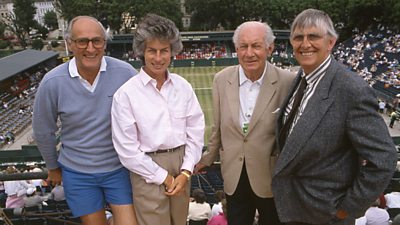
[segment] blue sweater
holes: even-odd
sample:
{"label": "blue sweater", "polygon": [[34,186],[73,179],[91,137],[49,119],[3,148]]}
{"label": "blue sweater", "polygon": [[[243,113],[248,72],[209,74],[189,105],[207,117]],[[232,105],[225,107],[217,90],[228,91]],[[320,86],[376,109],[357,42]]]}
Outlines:
{"label": "blue sweater", "polygon": [[[67,167],[80,172],[89,173],[98,173],[109,172],[122,167],[117,154],[113,146],[111,134],[111,115],[110,113],[113,95],[120,86],[138,72],[129,64],[110,57],[105,57],[107,64],[106,71],[101,72],[97,86],[93,93],[89,92],[80,82],[78,77],[72,78],[69,73],[68,68],[69,63],[64,63],[47,73],[41,82],[35,98],[33,121],[33,131],[40,151],[48,169],[54,169],[59,167],[58,162]],[[62,143],[59,156],[56,151],[56,144],[57,118],[60,118],[61,124],[61,141]]]}

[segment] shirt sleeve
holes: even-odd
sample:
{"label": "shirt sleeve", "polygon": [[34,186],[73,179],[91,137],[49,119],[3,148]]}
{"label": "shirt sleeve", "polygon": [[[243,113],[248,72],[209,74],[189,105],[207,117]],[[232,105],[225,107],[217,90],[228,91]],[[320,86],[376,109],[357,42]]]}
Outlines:
{"label": "shirt sleeve", "polygon": [[57,120],[58,116],[57,113],[56,92],[51,90],[51,86],[47,81],[42,81],[35,96],[35,101],[34,105],[32,125],[33,129],[33,133],[39,150],[45,162],[48,169],[54,169],[59,167],[57,161],[58,157],[56,149],[57,142],[55,133],[58,129],[57,124]]}
{"label": "shirt sleeve", "polygon": [[168,172],[152,160],[152,158],[140,150],[140,142],[138,138],[138,133],[135,116],[131,106],[130,97],[125,93],[121,91],[116,93],[114,97],[111,110],[112,124],[112,135],[113,143],[122,164],[131,171],[138,174],[144,178],[147,183],[154,183],[159,185],[163,183],[168,174]]}
{"label": "shirt sleeve", "polygon": [[182,170],[187,170],[192,172],[195,164],[198,163],[201,157],[202,151],[204,144],[204,130],[205,126],[204,115],[200,105],[196,96],[193,90],[191,88],[190,98],[189,96],[187,107],[188,114],[186,122],[186,139],[185,154],[182,166],[181,167]]}

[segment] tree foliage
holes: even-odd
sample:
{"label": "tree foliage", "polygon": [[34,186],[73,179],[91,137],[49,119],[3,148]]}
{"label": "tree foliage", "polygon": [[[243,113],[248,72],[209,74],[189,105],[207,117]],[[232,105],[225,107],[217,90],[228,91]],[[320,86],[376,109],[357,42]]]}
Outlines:
{"label": "tree foliage", "polygon": [[214,30],[223,27],[229,30],[234,29],[240,24],[245,21],[252,20],[259,20],[263,19],[266,4],[266,0],[249,0],[245,1],[239,0],[186,0],[186,6],[192,15],[191,22],[191,30]]}
{"label": "tree foliage", "polygon": [[9,28],[18,38],[22,47],[26,48],[29,37],[29,32],[35,27],[38,22],[34,20],[34,16],[36,12],[36,8],[34,5],[34,0],[14,0],[14,7],[13,14],[9,15],[7,19],[11,21]]}
{"label": "tree foliage", "polygon": [[98,12],[100,21],[102,22],[104,26],[109,27],[113,30],[118,32],[121,28],[122,23],[123,24],[122,14],[129,8],[129,3],[128,1],[120,0],[111,0],[109,1],[104,1],[104,3],[99,4]]}
{"label": "tree foliage", "polygon": [[58,41],[54,40],[53,39],[50,43],[52,48],[55,48],[59,46],[59,45]]}
{"label": "tree foliage", "polygon": [[181,11],[180,4],[180,0],[150,0],[146,1],[138,0],[130,0],[129,3],[130,7],[128,13],[133,16],[134,21],[132,22],[136,23],[144,16],[149,13],[152,13],[168,18],[174,22],[178,28],[182,28],[182,19],[183,15]]}
{"label": "tree foliage", "polygon": [[[381,5],[377,8],[379,10],[383,8],[379,15],[375,15],[377,18],[378,22],[397,31],[399,31],[400,27],[399,28],[400,22],[400,1],[396,0],[383,0],[385,1],[380,1],[377,3]],[[371,3],[371,9],[373,4]],[[377,10],[375,9],[374,9],[372,10]]]}
{"label": "tree foliage", "polygon": [[348,6],[349,14],[351,18],[345,26],[352,28],[356,27],[360,30],[366,30],[369,26],[373,26],[381,23],[383,14],[385,10],[383,5],[380,0],[351,0]]}
{"label": "tree foliage", "polygon": [[39,24],[37,24],[35,28],[37,29],[37,33],[41,35],[40,36],[43,38],[41,39],[46,39],[49,32],[49,31],[46,27]]}
{"label": "tree foliage", "polygon": [[363,31],[379,24],[387,26],[393,29],[399,29],[400,19],[400,1],[396,0],[298,0],[198,0],[187,0],[185,4],[192,16],[191,25],[191,30],[215,30],[222,26],[226,29],[235,29],[241,22],[252,20],[264,21],[269,23],[273,29],[290,29],[290,26],[297,14],[303,10],[309,8],[321,9],[330,15],[338,31],[345,38],[349,36],[354,28]]}
{"label": "tree foliage", "polygon": [[54,5],[56,9],[60,14],[66,21],[70,21],[73,18],[79,15],[87,15],[92,16],[97,18],[98,0],[82,0],[78,1],[74,0],[55,0]]}
{"label": "tree foliage", "polygon": [[69,21],[76,16],[81,15],[88,15],[97,18],[103,25],[108,26],[115,31],[119,31],[123,23],[123,19],[122,17],[123,13],[129,13],[130,17],[133,21],[133,24],[138,22],[138,20],[148,13],[154,13],[168,18],[175,22],[178,27],[182,27],[182,23],[181,19],[183,15],[180,10],[180,0],[150,0],[146,1],[138,0],[82,0],[78,1],[72,0],[55,0],[55,6],[62,17]]}
{"label": "tree foliage", "polygon": [[4,34],[6,29],[6,25],[4,23],[0,22],[0,49],[4,49],[8,47],[9,45],[9,40],[4,40],[5,36]]}
{"label": "tree foliage", "polygon": [[0,38],[0,49],[6,49],[9,45],[9,41],[7,40],[1,40]]}
{"label": "tree foliage", "polygon": [[39,50],[41,50],[43,48],[44,44],[42,39],[34,39],[32,42],[32,49]]}
{"label": "tree foliage", "polygon": [[3,39],[4,38],[4,34],[7,26],[2,22],[0,22],[0,39]]}
{"label": "tree foliage", "polygon": [[49,11],[45,13],[44,18],[44,22],[47,27],[52,30],[58,29],[58,23],[57,16],[56,12],[52,11]]}
{"label": "tree foliage", "polygon": [[[380,24],[397,29],[400,23],[400,1],[396,0],[276,0],[186,0],[186,5],[187,11],[191,16],[191,25],[190,30],[217,30],[222,27],[228,30],[233,30],[240,24],[245,21],[254,20],[264,21],[269,23],[273,29],[290,29],[290,25],[297,14],[303,10],[309,8],[315,8],[323,10],[329,14],[340,34],[345,38],[350,36],[354,28],[363,31],[375,25]],[[180,7],[180,0],[82,0],[78,1],[72,0],[55,0],[55,6],[62,16],[68,21],[78,15],[90,15],[96,17],[104,24],[111,27],[113,31],[124,30],[129,31],[131,26],[137,23],[142,17],[148,13],[154,13],[168,18],[174,21],[180,29],[182,26],[182,15]],[[129,15],[130,23],[124,25],[122,15]],[[16,0],[19,1],[29,1],[27,0]]]}

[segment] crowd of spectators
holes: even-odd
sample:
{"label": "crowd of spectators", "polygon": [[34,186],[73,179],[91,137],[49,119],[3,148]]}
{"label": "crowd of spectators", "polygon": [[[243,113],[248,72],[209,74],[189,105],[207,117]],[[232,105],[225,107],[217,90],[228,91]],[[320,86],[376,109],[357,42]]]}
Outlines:
{"label": "crowd of spectators", "polygon": [[[14,224],[47,224],[52,221],[61,221],[56,224],[66,224],[61,222],[76,221],[72,216],[65,199],[64,189],[62,185],[54,187],[49,186],[45,179],[34,179],[32,180],[12,180],[0,181],[0,206],[4,213],[1,217],[4,221],[4,216]],[[15,166],[11,165],[2,171],[0,171],[0,174],[9,175],[11,174],[16,175],[23,173],[43,173],[44,171],[41,165],[32,164],[30,165],[23,165]]]}
{"label": "crowd of spectators", "polygon": [[177,55],[176,54],[176,59],[204,59],[219,58],[223,58],[232,57],[231,50],[229,46],[226,45],[228,44],[222,43],[209,42],[199,43],[194,42],[192,43],[186,43],[184,44],[182,52]]}
{"label": "crowd of spectators", "polygon": [[39,68],[35,71],[30,73],[26,72],[17,76],[13,79],[12,84],[7,90],[0,92],[0,100],[1,104],[0,111],[0,148],[5,145],[9,145],[13,143],[17,135],[18,135],[31,124],[31,120],[33,111],[33,104],[36,91],[40,81],[49,68],[45,67],[46,68]]}
{"label": "crowd of spectators", "polygon": [[[48,201],[63,202],[65,205],[65,198],[64,191],[62,186],[50,187],[45,180],[41,179],[34,179],[30,180],[22,180],[0,181],[0,208],[19,208],[37,206],[48,206]],[[43,172],[43,168],[37,165],[31,165],[24,168],[16,168],[16,166],[10,165],[3,171],[0,172],[3,174],[14,174],[25,173],[29,172],[38,173]]]}
{"label": "crowd of spectators", "polygon": [[400,225],[400,192],[391,192],[384,195],[382,194],[376,201],[371,204],[370,208],[366,211],[364,216],[361,217],[356,220],[356,225]]}
{"label": "crowd of spectators", "polygon": [[[184,43],[183,50],[177,55],[173,58],[177,60],[190,59],[205,59],[220,58],[224,58],[233,57],[232,52],[232,47],[227,43],[223,42],[219,43],[211,42],[197,42],[199,43],[193,42],[195,43]],[[128,51],[122,55],[122,60],[132,61],[135,60],[141,60],[135,55],[134,51]]]}
{"label": "crowd of spectators", "polygon": [[351,69],[359,74],[373,87],[378,82],[383,83],[385,88],[394,88],[400,90],[400,69],[398,60],[400,56],[400,34],[396,34],[391,30],[379,25],[378,29],[362,33],[358,33],[354,34],[353,38],[338,44],[334,52],[334,56],[340,61]]}
{"label": "crowd of spectators", "polygon": [[[340,61],[361,76],[372,86],[379,82],[384,84],[384,88],[395,88],[399,93],[400,89],[400,67],[398,59],[400,58],[400,34],[396,34],[389,30],[381,26],[378,30],[354,34],[353,38],[345,41],[337,45],[334,52],[334,56]],[[17,135],[25,128],[30,125],[32,113],[33,100],[35,93],[40,81],[49,68],[40,68],[32,73],[25,73],[16,77],[13,84],[7,91],[0,92],[0,102],[2,105],[0,111],[0,118],[2,122],[0,126],[0,146],[12,143]],[[63,192],[60,187],[54,188],[54,193],[52,193],[41,185],[46,183],[42,180],[33,180],[31,181],[18,182],[13,181],[14,185],[8,185],[8,181],[0,182],[0,201],[1,207],[6,207],[6,199],[10,196],[17,195],[17,191],[6,191],[7,187],[22,187],[22,200],[14,202],[25,203],[24,199],[34,199],[41,204],[48,199],[59,199],[63,200]],[[212,43],[191,43],[185,45],[183,50],[180,54],[176,56],[176,59],[202,59],[236,57],[235,52],[229,45]],[[204,193],[201,197],[191,203],[193,209],[197,207],[205,205],[206,213],[198,218],[204,222],[211,220],[212,217],[223,214],[222,206],[223,198],[218,198],[217,203],[212,205],[218,207],[218,211],[211,213],[211,209],[206,200]],[[291,51],[286,43],[281,43],[275,46],[272,63],[282,66],[284,61],[275,59],[294,59]],[[383,209],[385,212],[377,208],[381,202],[376,201],[366,213],[365,217],[359,220],[359,224],[370,215],[385,214],[394,198],[392,198]],[[134,58],[134,52],[129,52],[125,55],[129,60]],[[398,196],[400,204],[400,193],[394,193],[387,197]],[[193,217],[199,210],[194,210],[193,213],[188,214]],[[388,213],[388,221],[395,218]],[[25,205],[15,205],[19,208]],[[386,221],[386,216],[380,217]],[[194,218],[188,218],[189,221]],[[400,213],[400,205],[398,207]]]}
{"label": "crowd of spectators", "polygon": [[192,200],[189,204],[188,216],[187,220],[189,224],[190,225],[206,225],[208,221],[209,220],[210,220],[212,215],[211,212],[211,208],[210,204],[206,202],[207,198],[205,192],[201,189],[194,189],[192,193]]}
{"label": "crowd of spectators", "polygon": [[191,201],[189,205],[189,209],[187,221],[188,221],[188,225],[227,225],[227,220],[226,216],[227,212],[226,207],[226,200],[224,191],[220,190],[215,192],[215,197],[217,202],[213,204],[211,209],[211,204],[207,200],[206,194],[201,188],[197,188],[192,190]]}
{"label": "crowd of spectators", "polygon": [[[64,224],[78,219],[73,218],[65,199],[64,189],[62,185],[54,187],[47,185],[46,181],[41,179],[36,180],[12,180],[0,181],[0,207],[4,213],[1,217],[0,220],[4,220],[4,216],[14,224],[48,224],[48,222],[53,222],[52,224]],[[13,175],[19,175],[20,173],[35,172],[35,173],[44,171],[37,165],[23,167],[9,166],[4,170],[0,172],[0,174]],[[53,223],[55,221],[61,221],[58,223]],[[39,186],[36,186],[39,180]]]}

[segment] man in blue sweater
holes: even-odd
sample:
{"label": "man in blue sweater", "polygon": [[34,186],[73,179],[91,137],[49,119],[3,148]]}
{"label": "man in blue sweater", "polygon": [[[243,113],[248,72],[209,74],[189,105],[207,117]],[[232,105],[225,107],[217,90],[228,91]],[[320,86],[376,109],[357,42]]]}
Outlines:
{"label": "man in blue sweater", "polygon": [[[113,212],[114,224],[119,225],[137,225],[133,206],[131,185],[128,172],[121,164],[112,143],[111,132],[111,117],[110,113],[113,94],[120,86],[138,72],[129,64],[113,58],[104,56],[106,41],[109,37],[102,25],[94,18],[87,16],[79,16],[71,20],[65,36],[69,50],[74,54],[74,58],[48,72],[41,82],[35,100],[33,120],[33,131],[40,151],[46,163],[48,171],[48,181],[52,185],[63,183],[67,202],[75,217],[80,217],[84,225],[107,225],[104,208],[105,204],[109,204]],[[56,147],[57,143],[58,119],[61,126],[60,139],[62,144],[58,155]]]}

